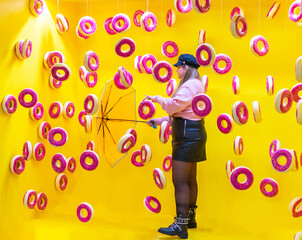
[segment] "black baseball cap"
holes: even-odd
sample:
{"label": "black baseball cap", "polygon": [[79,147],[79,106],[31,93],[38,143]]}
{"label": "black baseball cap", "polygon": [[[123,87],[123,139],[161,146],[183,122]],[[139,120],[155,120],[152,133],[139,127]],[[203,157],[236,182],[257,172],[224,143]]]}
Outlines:
{"label": "black baseball cap", "polygon": [[175,64],[173,65],[176,67],[182,65],[187,65],[194,68],[198,69],[200,66],[197,61],[195,57],[193,55],[189,54],[181,54],[178,59],[178,62]]}

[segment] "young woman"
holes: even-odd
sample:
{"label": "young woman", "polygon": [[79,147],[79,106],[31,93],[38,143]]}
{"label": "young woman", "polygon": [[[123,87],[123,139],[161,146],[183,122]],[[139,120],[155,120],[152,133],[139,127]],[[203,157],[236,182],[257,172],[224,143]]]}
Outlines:
{"label": "young woman", "polygon": [[172,180],[174,185],[177,217],[174,222],[168,228],[160,228],[158,232],[172,236],[177,235],[181,238],[188,238],[187,228],[196,228],[195,213],[198,188],[196,178],[197,166],[197,162],[206,160],[206,144],[207,136],[204,124],[204,120],[193,113],[191,106],[192,99],[198,94],[204,93],[204,91],[200,76],[197,70],[199,66],[194,56],[189,54],[183,54],[179,56],[178,62],[173,66],[177,67],[177,74],[180,81],[179,86],[172,98],[165,98],[159,95],[153,96],[145,96],[150,100],[161,105],[162,109],[168,113],[169,117],[155,118],[148,121],[147,124],[152,125],[159,125],[164,121],[169,121],[172,125]]}

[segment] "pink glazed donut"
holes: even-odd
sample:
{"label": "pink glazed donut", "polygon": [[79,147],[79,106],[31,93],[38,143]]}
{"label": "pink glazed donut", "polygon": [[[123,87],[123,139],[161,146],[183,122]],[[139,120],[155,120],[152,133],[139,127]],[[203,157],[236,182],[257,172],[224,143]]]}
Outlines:
{"label": "pink glazed donut", "polygon": [[208,76],[207,75],[203,75],[201,79],[202,85],[203,85],[204,93],[206,93],[208,88]]}
{"label": "pink glazed donut", "polygon": [[50,87],[54,89],[58,89],[62,86],[62,82],[60,81],[58,81],[52,77],[51,73],[49,76],[49,83]]}
{"label": "pink glazed donut", "polygon": [[262,120],[260,106],[258,101],[254,101],[253,104],[253,113],[254,119],[256,123],[260,123]]}
{"label": "pink glazed donut", "polygon": [[120,153],[125,153],[129,151],[132,147],[135,140],[135,138],[132,134],[128,133],[126,133],[126,134],[122,136],[118,142],[117,147],[117,151]]}
{"label": "pink glazed donut", "polygon": [[[113,28],[115,32],[119,33],[123,33],[129,29],[131,25],[131,22],[129,17],[125,14],[124,14],[121,13],[114,16],[111,23],[112,27]],[[122,20],[123,24],[118,24],[120,20],[121,22]]]}
{"label": "pink glazed donut", "polygon": [[134,140],[131,146],[131,148],[134,147],[137,141],[137,131],[136,133],[135,129],[131,129],[133,128],[129,129],[128,129],[126,133],[127,133],[131,134],[134,138]]}
{"label": "pink glazed donut", "polygon": [[98,81],[98,77],[97,72],[87,72],[85,78],[83,82],[86,87],[91,88],[95,87]]}
{"label": "pink glazed donut", "polygon": [[63,114],[65,118],[72,118],[74,116],[75,112],[75,108],[74,103],[70,102],[72,101],[68,101],[64,104],[63,109]]}
{"label": "pink glazed donut", "polygon": [[84,121],[85,127],[84,125],[85,129],[86,134],[87,133],[91,133],[92,131],[92,116],[90,115],[86,115]]}
{"label": "pink glazed donut", "polygon": [[26,159],[26,161],[32,158],[33,154],[33,149],[32,145],[30,141],[26,141],[24,145],[23,146],[23,157],[25,161]]}
{"label": "pink glazed donut", "polygon": [[296,102],[297,102],[302,99],[302,97],[299,96],[300,91],[302,91],[302,83],[299,83],[295,85],[291,90],[291,92],[293,96],[293,100]]}
{"label": "pink glazed donut", "polygon": [[198,12],[199,13],[204,13],[208,12],[211,6],[211,0],[204,0],[206,1],[200,0],[202,1],[198,0],[192,0],[192,3],[194,10]]}
{"label": "pink glazed donut", "polygon": [[155,183],[159,189],[163,189],[166,188],[167,182],[166,178],[164,174],[160,168],[155,168],[153,171],[153,176]]}
{"label": "pink glazed donut", "polygon": [[134,166],[138,167],[142,167],[145,165],[140,161],[139,163],[136,159],[139,155],[140,157],[141,152],[140,154],[140,150],[137,150],[133,152],[131,156],[131,162]]}
{"label": "pink glazed donut", "polygon": [[57,190],[59,190],[64,191],[66,188],[68,183],[68,179],[66,175],[62,173],[58,174],[58,175],[55,180],[55,186]]}
{"label": "pink glazed donut", "polygon": [[98,97],[94,94],[90,94],[85,98],[84,103],[84,109],[87,114],[91,115],[95,114],[98,110],[99,106]]}
{"label": "pink glazed donut", "polygon": [[3,100],[2,102],[2,106],[3,110],[6,114],[10,114],[14,113],[17,109],[17,99],[12,95],[6,95]]}
{"label": "pink glazed donut", "polygon": [[274,92],[274,78],[270,75],[266,77],[266,87],[268,95],[272,95]]}
{"label": "pink glazed donut", "polygon": [[[144,200],[144,205],[147,211],[151,212],[152,213],[159,213],[161,210],[161,205],[158,199],[152,196],[147,196]],[[156,207],[153,207],[153,205],[156,205]]]}
{"label": "pink glazed donut", "polygon": [[38,16],[43,13],[44,7],[44,1],[42,0],[30,0],[30,9],[31,13],[35,16]]}
{"label": "pink glazed donut", "polygon": [[[234,121],[232,117],[228,114],[226,113],[222,113],[224,114],[220,114],[217,119],[217,124],[218,128],[222,133],[226,134],[230,133],[233,129],[234,125]],[[223,124],[226,123],[226,126]]]}
{"label": "pink glazed donut", "polygon": [[289,213],[295,218],[297,217],[301,217],[302,215],[301,202],[302,204],[302,197],[297,197],[293,199],[290,203],[288,209]]}
{"label": "pink glazed donut", "polygon": [[167,95],[170,96],[174,94],[177,88],[177,81],[174,79],[170,79],[167,84],[166,91]]}
{"label": "pink glazed donut", "polygon": [[230,179],[230,175],[232,171],[233,171],[235,167],[234,164],[230,159],[228,162],[227,160],[226,167],[226,172],[228,179]]}
{"label": "pink glazed donut", "polygon": [[[140,21],[141,23],[142,28],[146,31],[149,32],[151,32],[155,30],[157,26],[157,20],[155,15],[151,12],[147,12],[149,11],[145,12],[142,16]],[[148,23],[151,22],[150,24]]]}
{"label": "pink glazed donut", "polygon": [[235,95],[238,95],[240,91],[240,83],[239,78],[238,76],[234,76],[232,81],[232,85],[233,91]]}
{"label": "pink glazed donut", "polygon": [[[290,171],[292,167],[294,162],[293,159],[291,152],[287,149],[281,149],[283,148],[276,150],[271,157],[271,162],[274,169],[278,172],[282,172],[284,173]],[[282,157],[285,157],[286,159],[286,163],[283,165],[279,164],[278,160]]]}
{"label": "pink glazed donut", "polygon": [[64,33],[68,32],[69,28],[69,23],[67,19],[64,15],[60,14],[57,14],[56,17],[56,27],[59,33],[63,34]]}
{"label": "pink glazed donut", "polygon": [[[135,51],[136,50],[136,46],[135,41],[130,38],[126,37],[122,37],[124,38],[119,39],[115,46],[115,51],[118,56],[124,57],[128,57],[132,55]],[[122,50],[122,46],[124,45],[128,45],[129,47],[129,49],[125,51]]]}
{"label": "pink glazed donut", "polygon": [[288,15],[290,20],[294,22],[299,22],[302,18],[302,14],[301,9],[300,9],[299,14],[295,14],[295,10],[296,8],[301,8],[301,1],[294,1],[291,5],[289,9]]}
{"label": "pink glazed donut", "polygon": [[[202,66],[206,67],[212,65],[214,63],[216,55],[214,48],[209,44],[205,43],[204,43],[200,45],[199,45],[196,51],[196,59],[198,63]],[[204,50],[207,53],[208,57],[207,59],[204,58],[202,54],[203,52]]]}
{"label": "pink glazed donut", "polygon": [[[51,73],[52,77],[58,81],[65,81],[70,77],[71,73],[71,69],[64,63],[57,63],[53,65],[51,69]],[[65,73],[61,74],[61,72],[62,71]]]}
{"label": "pink glazed donut", "polygon": [[51,129],[51,125],[47,122],[45,121],[41,123],[38,128],[38,134],[41,139],[47,139],[48,137],[49,132]]}
{"label": "pink glazed donut", "polygon": [[[168,41],[164,42],[161,48],[161,53],[165,56],[171,58],[172,58],[178,55],[179,51],[178,47],[176,43],[172,41]],[[171,53],[167,51],[167,49],[170,45],[173,49],[173,53],[172,51]]]}
{"label": "pink glazed donut", "polygon": [[84,121],[86,114],[87,116],[87,114],[85,110],[82,110],[79,114],[78,119],[80,124],[84,127],[85,127],[85,119]]}
{"label": "pink glazed donut", "polygon": [[144,13],[145,12],[141,10],[137,10],[134,14],[133,16],[133,20],[134,24],[138,27],[141,27],[141,24],[139,19],[138,18],[139,15],[141,18]]}
{"label": "pink glazed donut", "polygon": [[66,159],[67,163],[67,171],[71,173],[74,173],[76,169],[76,161],[74,157],[70,157]]}
{"label": "pink glazed donut", "polygon": [[[27,88],[23,90],[22,90],[18,97],[19,102],[21,105],[22,106],[26,108],[30,108],[35,106],[38,100],[38,96],[36,92],[33,89]],[[25,100],[25,96],[27,95],[30,95],[32,99],[31,100],[30,102],[26,102]]]}
{"label": "pink glazed donut", "polygon": [[10,162],[10,169],[12,173],[18,175],[22,173],[24,171],[25,167],[25,160],[21,155],[17,155],[15,156],[14,156]]}
{"label": "pink glazed donut", "polygon": [[35,207],[37,211],[41,211],[45,210],[45,209],[47,206],[48,201],[47,197],[45,193],[41,192],[42,193],[38,193],[37,196],[36,206]]}
{"label": "pink glazed donut", "polygon": [[106,31],[109,35],[113,35],[117,34],[113,28],[112,27],[112,21],[113,17],[109,17],[111,18],[106,19],[104,23],[104,27]]}
{"label": "pink glazed donut", "polygon": [[46,151],[45,147],[43,143],[39,142],[40,143],[37,143],[34,145],[33,152],[34,159],[37,161],[40,161],[44,159],[46,152]]}
{"label": "pink glazed donut", "polygon": [[50,52],[46,52],[44,56],[44,61],[43,61],[45,69],[50,69],[57,63],[63,63],[65,62],[65,58],[64,56],[61,52],[57,51],[54,51]]}
{"label": "pink glazed donut", "polygon": [[201,29],[199,32],[198,39],[198,45],[204,44],[206,40],[206,30],[205,29]]}
{"label": "pink glazed donut", "polygon": [[89,51],[85,53],[84,60],[84,65],[87,71],[92,72],[97,71],[97,70],[99,66],[99,59],[96,53],[92,51]]}
{"label": "pink glazed donut", "polygon": [[199,94],[194,97],[191,104],[193,112],[198,116],[203,118],[209,115],[212,110],[212,101],[210,97],[208,95],[204,94]]}
{"label": "pink glazed donut", "polygon": [[87,39],[91,36],[89,35],[85,35],[80,32],[79,27],[78,25],[76,28],[76,33],[79,38],[83,39]]}
{"label": "pink glazed donut", "polygon": [[86,69],[84,66],[81,66],[79,69],[79,76],[82,82],[83,82],[86,76],[88,71]]}
{"label": "pink glazed donut", "polygon": [[[78,219],[82,222],[86,222],[90,221],[93,216],[94,212],[93,208],[90,204],[86,202],[82,202],[78,207],[77,209],[77,213]],[[83,213],[84,211],[85,213],[85,214]]]}
{"label": "pink glazed donut", "polygon": [[[235,167],[237,168],[233,169],[230,175],[230,179],[231,183],[235,189],[240,190],[245,190],[249,188],[250,188],[253,183],[254,177],[253,178],[253,173],[246,167],[241,166],[239,167]],[[246,177],[246,181],[242,183],[241,184],[238,180],[238,178],[240,174],[244,174]]]}
{"label": "pink glazed donut", "polygon": [[144,144],[141,148],[140,153],[141,151],[141,162],[145,164],[144,165],[148,164],[151,160],[152,156],[152,152],[150,146],[146,144]]}
{"label": "pink glazed donut", "polygon": [[[55,128],[53,128],[49,131],[48,138],[49,143],[53,146],[60,147],[58,146],[63,146],[67,141],[68,140],[68,136],[67,132],[63,128],[57,127]],[[61,139],[60,140],[56,140],[55,137],[58,133],[61,137]]]}
{"label": "pink glazed donut", "polygon": [[49,108],[49,116],[53,119],[58,118],[63,112],[63,107],[62,103],[61,103],[57,101],[56,101],[52,103]]}
{"label": "pink glazed donut", "polygon": [[[164,61],[158,61],[154,66],[152,70],[152,75],[155,80],[159,83],[163,83],[167,82],[172,78],[173,72],[172,66],[168,62]],[[160,75],[160,73],[161,69],[165,69],[166,71],[165,75],[163,76]]]}
{"label": "pink glazed donut", "polygon": [[60,153],[58,153],[54,155],[52,159],[52,166],[55,172],[59,173],[63,173],[66,169],[67,165],[67,161],[64,155]]}
{"label": "pink glazed donut", "polygon": [[143,73],[143,71],[140,66],[140,61],[142,57],[138,55],[138,56],[135,57],[134,62],[134,66],[136,70],[140,73]]}
{"label": "pink glazed donut", "polygon": [[174,25],[176,21],[176,16],[175,12],[171,9],[170,8],[167,12],[166,18],[166,22],[168,27],[172,27]]}
{"label": "pink glazed donut", "polygon": [[[269,46],[267,40],[262,36],[258,35],[253,37],[250,42],[250,48],[253,53],[257,56],[264,56],[268,53],[269,49]],[[258,48],[258,42],[261,41],[263,43],[264,47],[261,49]]]}
{"label": "pink glazed donut", "polygon": [[30,39],[25,39],[22,46],[22,57],[25,58],[29,58],[32,52],[32,43]]}
{"label": "pink glazed donut", "polygon": [[28,190],[24,195],[23,199],[23,203],[26,208],[33,209],[35,207],[37,199],[37,195],[35,191],[33,190]]}
{"label": "pink glazed donut", "polygon": [[24,57],[22,55],[22,49],[24,41],[25,40],[19,40],[21,41],[17,41],[15,45],[15,51],[16,55],[20,60],[24,60]]}
{"label": "pink glazed donut", "polygon": [[279,10],[280,8],[280,4],[277,0],[271,7],[267,14],[267,19],[273,19]]}
{"label": "pink glazed donut", "polygon": [[299,100],[296,107],[296,119],[298,123],[298,124],[302,125],[302,100]]}
{"label": "pink glazed donut", "polygon": [[87,16],[80,18],[78,25],[78,29],[81,34],[85,36],[89,36],[95,33],[96,29],[97,29],[97,25],[95,20],[91,17]]}
{"label": "pink glazed donut", "polygon": [[234,141],[233,150],[234,148],[234,153],[237,155],[241,155],[243,151],[243,141],[241,136],[237,136]]}
{"label": "pink glazed donut", "polygon": [[[224,74],[228,73],[231,69],[232,67],[232,61],[228,55],[224,54],[217,54],[214,62],[212,66],[214,71],[219,74]],[[220,61],[224,61],[226,65],[224,68],[220,68],[218,65],[218,61],[219,63]]]}
{"label": "pink glazed donut", "polygon": [[42,118],[44,114],[44,108],[42,104],[38,102],[34,107],[30,108],[30,114],[32,119],[34,120],[38,120],[42,119]]}
{"label": "pink glazed donut", "polygon": [[235,15],[231,20],[230,26],[231,32],[234,37],[239,39],[243,37],[247,34],[248,27],[247,26],[247,22],[243,15]]}
{"label": "pink glazed donut", "polygon": [[126,89],[128,88],[132,85],[133,81],[133,77],[132,75],[129,71],[125,71],[127,70],[123,67],[121,65],[118,69],[118,71],[120,82],[118,81],[116,84],[116,85],[121,82],[121,85],[122,83],[123,87],[121,86],[117,88]]}
{"label": "pink glazed donut", "polygon": [[[260,184],[260,189],[263,195],[267,197],[273,197],[277,195],[278,193],[278,184],[274,179],[270,178],[266,178],[262,180]],[[273,188],[272,189],[271,191],[267,191],[266,188],[267,185],[269,185]]]}
{"label": "pink glazed donut", "polygon": [[[81,154],[80,159],[80,163],[84,170],[92,171],[96,169],[99,163],[99,157],[97,153],[93,151],[89,150],[86,150]],[[86,159],[89,158],[93,161],[92,162],[91,164],[87,163]]]}
{"label": "pink glazed donut", "polygon": [[[140,61],[140,66],[143,71],[144,72],[148,74],[152,74],[152,70],[157,61],[155,57],[153,55],[149,54],[144,54],[146,55],[143,55]],[[151,67],[148,67],[147,64],[148,61],[151,61]]]}
{"label": "pink glazed donut", "polygon": [[231,21],[235,15],[240,15],[244,17],[244,12],[242,8],[240,7],[234,7],[231,12],[230,17]]}
{"label": "pink glazed donut", "polygon": [[[171,167],[172,169],[172,157],[173,156],[169,155],[165,157],[163,163],[163,170],[167,172],[170,171]],[[167,163],[168,161],[168,165]]]}
{"label": "pink glazed donut", "polygon": [[246,103],[240,102],[242,101],[237,101],[233,106],[232,111],[232,115],[235,122],[239,125],[241,125],[246,124],[246,123],[248,120],[248,110],[245,104]]}
{"label": "pink glazed donut", "polygon": [[155,106],[153,102],[149,100],[142,100],[138,107],[138,113],[141,118],[145,120],[146,120],[153,117],[155,113]]}
{"label": "pink glazed donut", "polygon": [[168,139],[169,141],[170,131],[170,125],[168,121],[163,121],[160,126],[159,137],[161,143],[167,143]]}
{"label": "pink glazed donut", "polygon": [[275,98],[275,102],[274,103],[276,111],[280,113],[285,113],[289,111],[292,105],[293,100],[293,96],[291,92],[287,89],[282,89],[276,94]]}
{"label": "pink glazed donut", "polygon": [[95,145],[94,141],[90,141],[87,143],[86,150],[88,150],[95,151]]}
{"label": "pink glazed donut", "polygon": [[182,5],[183,1],[184,0],[175,0],[174,3],[176,10],[181,13],[187,13],[191,11],[193,7],[192,4],[192,0],[187,0],[187,4],[184,6]]}
{"label": "pink glazed donut", "polygon": [[273,153],[279,149],[281,148],[281,144],[279,140],[275,139],[271,142],[269,150],[269,152],[270,157],[272,157]]}

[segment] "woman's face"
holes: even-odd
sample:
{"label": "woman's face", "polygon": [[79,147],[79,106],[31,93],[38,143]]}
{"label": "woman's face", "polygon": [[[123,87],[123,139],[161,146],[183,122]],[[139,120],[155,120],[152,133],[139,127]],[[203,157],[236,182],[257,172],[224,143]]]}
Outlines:
{"label": "woman's face", "polygon": [[177,67],[177,75],[180,80],[183,78],[186,71],[186,67],[183,65],[181,65]]}

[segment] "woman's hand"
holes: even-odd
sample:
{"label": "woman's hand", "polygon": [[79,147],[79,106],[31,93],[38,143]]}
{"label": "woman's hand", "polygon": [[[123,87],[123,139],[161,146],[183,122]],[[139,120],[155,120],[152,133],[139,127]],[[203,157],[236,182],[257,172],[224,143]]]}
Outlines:
{"label": "woman's hand", "polygon": [[163,118],[154,118],[152,119],[151,119],[146,122],[148,125],[152,127],[153,126],[157,126],[161,124],[163,120],[161,119]]}
{"label": "woman's hand", "polygon": [[151,101],[156,103],[157,102],[156,99],[157,96],[153,96],[145,95],[147,100],[151,100]]}

